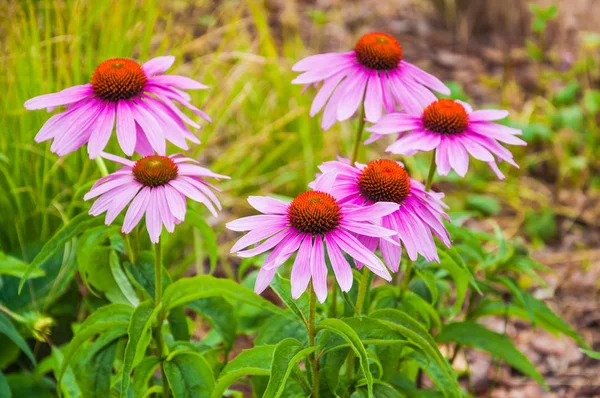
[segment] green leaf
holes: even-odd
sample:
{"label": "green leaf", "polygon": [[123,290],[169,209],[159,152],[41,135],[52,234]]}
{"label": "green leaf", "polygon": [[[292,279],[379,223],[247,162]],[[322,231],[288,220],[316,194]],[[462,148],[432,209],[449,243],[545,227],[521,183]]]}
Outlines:
{"label": "green leaf", "polygon": [[484,216],[490,216],[498,214],[500,212],[501,208],[500,204],[497,199],[491,196],[483,195],[472,194],[467,197],[466,202],[466,208],[470,210],[474,210],[480,213]]}
{"label": "green leaf", "polygon": [[[14,257],[5,254],[4,252],[0,251],[0,275],[8,275],[13,276],[18,278],[22,278],[25,274],[28,264]],[[45,274],[42,269],[37,269],[32,271],[28,278],[36,278],[44,276]]]}
{"label": "green leaf", "polygon": [[513,367],[536,381],[546,388],[548,388],[543,378],[537,371],[531,362],[518,350],[507,336],[494,332],[475,322],[466,321],[448,324],[442,330],[436,337],[437,342],[454,342],[459,344],[486,351],[501,359]]}
{"label": "green leaf", "polygon": [[190,341],[190,336],[187,317],[186,316],[184,306],[179,306],[181,307],[176,307],[171,310],[168,315],[168,324],[174,339],[180,341]]}
{"label": "green leaf", "polygon": [[25,282],[30,274],[41,266],[46,261],[68,241],[72,238],[75,237],[88,229],[103,223],[102,217],[91,217],[87,214],[83,213],[75,217],[67,224],[60,229],[53,237],[48,240],[40,251],[29,265],[24,274],[19,285],[19,292],[21,291]]}
{"label": "green leaf", "polygon": [[173,283],[166,288],[163,297],[163,302],[165,310],[169,310],[177,306],[182,305],[201,298],[212,297],[218,296],[248,304],[262,309],[263,310],[287,317],[293,317],[292,315],[268,301],[257,295],[249,289],[243,287],[228,279],[219,279],[209,275],[199,275],[194,277],[181,279]]}
{"label": "green leaf", "polygon": [[174,398],[206,398],[210,397],[213,391],[215,383],[214,376],[212,370],[202,355],[198,353],[186,351],[175,351],[171,353],[163,364],[165,373]]}
{"label": "green leaf", "polygon": [[160,306],[155,308],[152,302],[148,300],[143,302],[134,310],[129,322],[128,331],[128,341],[125,350],[122,368],[121,397],[127,396],[131,379],[130,375],[135,363],[136,358],[142,358],[150,341],[150,330],[152,323],[160,309]]}
{"label": "green leaf", "polygon": [[[131,277],[134,284],[141,292],[147,298],[154,300],[155,290],[155,272],[154,257],[152,253],[147,251],[142,251],[137,260],[137,264],[132,264],[127,261],[124,262],[125,270]],[[165,287],[171,284],[171,279],[165,269],[163,267],[163,272],[162,285]]]}
{"label": "green leaf", "polygon": [[316,328],[317,332],[321,330],[327,330],[339,335],[350,344],[350,348],[354,351],[357,356],[367,384],[368,394],[369,398],[373,396],[373,380],[369,368],[369,363],[367,354],[362,342],[354,330],[346,323],[341,320],[330,318],[331,319],[326,319],[319,322]]}
{"label": "green leaf", "polygon": [[530,304],[529,299],[528,301],[529,296],[526,296],[525,293],[517,284],[513,279],[505,276],[495,276],[492,280],[508,288],[511,293],[519,302],[522,307],[525,308],[528,314],[531,323],[535,328],[535,317],[532,306]]}
{"label": "green leaf", "polygon": [[293,299],[291,295],[291,285],[289,280],[276,273],[270,285],[271,287],[284,303],[298,318],[302,323],[307,324],[307,315],[309,311],[308,295],[303,295],[297,299]]}
{"label": "green leaf", "polygon": [[236,337],[237,323],[232,305],[224,299],[220,297],[209,297],[200,299],[187,303],[187,307],[191,309],[206,318],[222,337],[226,347],[226,350],[230,350],[234,343]]}
{"label": "green leaf", "polygon": [[[97,339],[90,343],[85,343],[68,364],[64,375],[68,378],[69,368],[73,368],[76,379],[82,390],[91,396],[90,398],[108,398],[110,395],[112,370],[118,348],[122,349],[121,338],[126,331],[117,328],[102,333]],[[59,379],[64,359],[58,371],[54,374]]]}
{"label": "green leaf", "polygon": [[[454,371],[440,351],[434,339],[429,333],[419,322],[407,315],[399,311],[390,309],[383,309],[371,313],[371,317],[377,319],[385,325],[395,330],[399,333],[418,346],[422,347],[423,352],[427,354],[428,358],[436,362],[442,371],[445,382],[437,385],[446,396],[455,397],[460,396],[458,384]],[[446,388],[447,385],[451,386],[451,389]]]}
{"label": "green leaf", "polygon": [[204,218],[194,211],[189,209],[187,212],[187,220],[193,226],[201,233],[205,240],[204,240],[207,252],[208,252],[210,263],[210,273],[212,274],[215,270],[218,258],[218,249],[216,237],[213,228],[206,222]]}
{"label": "green leaf", "polygon": [[32,352],[26,342],[21,336],[16,329],[8,317],[2,312],[0,312],[0,333],[5,335],[11,340],[27,355],[34,365],[36,364],[36,360]]}
{"label": "green leaf", "polygon": [[148,389],[148,384],[153,375],[157,368],[161,364],[159,358],[155,356],[147,356],[139,363],[134,372],[133,385],[134,397],[142,397]]}
{"label": "green leaf", "polygon": [[586,91],[584,95],[583,102],[585,108],[589,113],[593,115],[597,114],[600,110],[600,91],[598,90],[591,89]]}
{"label": "green leaf", "polygon": [[587,349],[581,349],[579,350],[588,356],[593,359],[600,360],[600,352],[595,351]]}
{"label": "green leaf", "polygon": [[[73,371],[68,367],[66,372],[60,383],[60,388],[62,392],[62,397],[69,398],[79,398],[83,396],[81,390],[77,384],[75,378]],[[55,376],[57,376],[64,360],[63,352],[57,347],[52,347],[52,356],[50,357],[54,363],[54,370]]]}
{"label": "green leaf", "polygon": [[275,346],[270,345],[259,346],[243,351],[236,357],[227,364],[221,372],[213,391],[212,398],[221,398],[229,386],[234,383],[237,379],[247,375],[262,376],[266,376],[270,375],[271,367]]}
{"label": "green leaf", "polygon": [[134,289],[129,281],[122,268],[116,251],[110,250],[109,263],[112,274],[119,288],[123,294],[127,299],[132,306],[136,306],[139,304],[139,300]]}
{"label": "green leaf", "polygon": [[6,378],[2,372],[0,372],[0,397],[8,398],[12,398],[12,394],[10,388],[10,387]]}
{"label": "green leaf", "polygon": [[44,398],[54,398],[55,394],[54,393],[56,386],[51,379],[44,377],[40,377],[27,372],[15,373],[7,375],[6,379],[9,385],[14,398],[23,398],[27,397]]}
{"label": "green leaf", "polygon": [[556,213],[551,209],[543,209],[545,210],[538,211],[528,210],[525,215],[524,232],[531,238],[538,238],[545,242],[546,242],[556,236],[557,232]]}
{"label": "green leaf", "polygon": [[100,308],[90,315],[82,324],[74,336],[66,350],[64,359],[58,379],[60,380],[72,358],[86,341],[96,335],[108,331],[125,335],[133,312],[133,308],[127,305],[121,304],[112,304]]}
{"label": "green leaf", "polygon": [[[404,395],[395,390],[394,387],[384,382],[376,380],[374,383],[373,393],[375,397],[380,398],[404,398]],[[365,389],[359,389],[352,394],[349,398],[368,398],[368,391],[365,391]]]}
{"label": "green leaf", "polygon": [[265,398],[279,398],[283,393],[288,379],[295,366],[305,357],[315,351],[315,347],[304,348],[303,344],[294,339],[288,338],[283,340],[275,347],[268,385],[263,396]]}
{"label": "green leaf", "polygon": [[[561,333],[569,337],[575,341],[582,347],[588,349],[590,348],[583,338],[562,319],[556,314],[542,301],[536,298],[529,293],[523,292],[525,301],[529,303],[535,317],[538,326],[554,334]],[[529,315],[526,309],[520,306],[522,304],[518,301],[513,304],[508,305],[502,302],[497,301],[487,303],[484,305],[476,308],[472,315],[475,318],[486,316],[504,316],[505,314],[527,320]]]}

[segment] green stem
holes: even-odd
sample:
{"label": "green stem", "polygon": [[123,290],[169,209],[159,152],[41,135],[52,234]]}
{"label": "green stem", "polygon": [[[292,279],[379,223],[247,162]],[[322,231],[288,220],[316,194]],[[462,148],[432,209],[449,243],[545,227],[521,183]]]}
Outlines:
{"label": "green stem", "polygon": [[160,237],[159,240],[154,246],[155,258],[155,306],[158,306],[162,299],[162,247]]}
{"label": "green stem", "polygon": [[359,123],[353,148],[352,156],[351,160],[351,164],[355,164],[353,163],[356,162],[358,156],[358,152],[360,147],[362,136],[365,124],[365,115],[364,106],[361,105],[361,112],[359,118]]}
{"label": "green stem", "polygon": [[329,317],[332,318],[336,318],[337,316],[337,283],[334,282],[332,286],[331,301],[330,307],[329,310]]}
{"label": "green stem", "polygon": [[102,176],[106,176],[109,174],[106,166],[102,157],[98,156],[95,159],[95,161],[102,175]]}
{"label": "green stem", "polygon": [[363,265],[363,269],[362,276],[359,286],[356,305],[357,313],[359,317],[362,313],[363,308],[366,297],[367,290],[369,282],[369,271],[367,267]]}
{"label": "green stem", "polygon": [[425,190],[428,191],[431,189],[431,186],[436,169],[436,164],[435,160],[436,156],[436,150],[434,149],[432,153],[432,157],[428,175],[426,182],[426,186]]}
{"label": "green stem", "polygon": [[[315,347],[315,342],[316,326],[316,295],[313,289],[312,283],[311,281],[308,288],[309,292],[309,312],[308,333],[309,347]],[[318,365],[316,357],[315,352],[312,352],[309,357],[312,375],[312,398],[319,398],[319,374]]]}
{"label": "green stem", "polygon": [[400,297],[404,296],[408,290],[408,288],[413,268],[413,261],[409,258],[407,256],[407,266],[402,281],[400,288]]}
{"label": "green stem", "polygon": [[[168,354],[168,348],[164,341],[162,333],[162,326],[164,315],[163,311],[159,311],[157,324],[153,331],[153,335],[155,339],[159,357],[161,361],[161,370],[163,393],[163,398],[168,398],[170,395],[170,391],[167,378],[164,369],[163,362]],[[162,247],[160,237],[159,240],[154,246],[155,262],[155,306],[161,305],[162,297],[162,270],[163,266],[162,261]]]}
{"label": "green stem", "polygon": [[[363,270],[362,275],[359,286],[356,304],[356,316],[361,317],[367,293],[367,289],[369,284],[369,271],[367,267],[363,265]],[[354,360],[355,356],[353,350],[349,350],[346,362],[346,377],[348,384],[352,383],[354,376]]]}

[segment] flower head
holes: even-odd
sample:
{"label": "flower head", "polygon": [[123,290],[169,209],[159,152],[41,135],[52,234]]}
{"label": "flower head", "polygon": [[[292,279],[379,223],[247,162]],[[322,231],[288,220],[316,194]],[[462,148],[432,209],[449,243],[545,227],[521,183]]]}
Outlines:
{"label": "flower head", "polygon": [[183,149],[188,149],[187,139],[195,143],[200,142],[185,124],[197,129],[199,125],[180,110],[174,103],[179,103],[204,119],[210,121],[208,115],[190,103],[190,96],[182,90],[191,89],[205,89],[209,87],[187,77],[162,74],[173,65],[175,58],[170,55],[152,59],[141,65],[132,60],[120,58],[110,59],[101,63],[92,74],[90,83],[71,87],[55,93],[38,96],[25,102],[25,108],[30,110],[46,108],[51,111],[60,106],[65,106],[67,110],[51,117],[35,137],[36,143],[53,139],[51,151],[63,156],[76,150],[87,143],[90,158],[94,158],[104,150],[111,136],[115,122],[117,139],[124,153],[129,156],[136,152],[144,156],[155,152],[162,156],[166,152],[166,140]]}
{"label": "flower head", "polygon": [[359,235],[357,239],[366,247],[373,251],[379,246],[382,255],[387,266],[394,272],[398,271],[403,245],[411,260],[416,260],[419,253],[428,261],[440,261],[432,234],[438,237],[446,246],[450,247],[449,235],[444,226],[442,218],[448,218],[444,211],[447,206],[442,201],[444,194],[430,191],[426,192],[423,185],[410,177],[408,173],[400,163],[385,159],[373,160],[366,165],[357,163],[353,165],[346,159],[323,163],[319,168],[322,173],[312,185],[319,184],[322,179],[328,180],[336,176],[330,192],[340,203],[347,203],[359,206],[370,206],[387,202],[398,204],[396,211],[382,217],[381,224],[384,228],[398,232],[391,240]]}
{"label": "flower head", "polygon": [[395,38],[385,33],[370,33],[361,37],[356,44],[353,51],[345,53],[329,53],[310,56],[296,63],[292,69],[302,73],[292,83],[316,86],[323,83],[313,102],[310,113],[312,117],[325,107],[322,122],[322,129],[327,130],[337,121],[349,119],[363,103],[366,119],[371,122],[375,122],[381,117],[383,108],[388,112],[394,112],[398,106],[408,109],[417,109],[420,105],[436,100],[430,89],[447,95],[451,92],[441,81],[404,60],[401,46]]}
{"label": "flower head", "polygon": [[[396,232],[375,225],[376,220],[396,210],[399,205],[392,203],[379,203],[361,207],[348,203],[340,203],[328,192],[335,175],[320,180],[313,191],[304,192],[288,203],[269,197],[249,197],[248,201],[254,208],[264,214],[238,219],[227,224],[227,228],[236,231],[250,231],[232,247],[231,252],[235,252],[242,257],[252,257],[271,250],[256,279],[255,292],[260,293],[268,286],[279,266],[297,252],[291,275],[292,296],[297,299],[306,289],[312,277],[313,287],[319,301],[323,302],[327,296],[327,267],[325,259],[325,248],[337,281],[343,291],[349,291],[353,281],[351,267],[342,252],[365,264],[371,271],[390,281],[390,275],[381,260],[358,239],[362,237],[387,240],[393,245],[391,238]],[[253,244],[259,244],[254,248],[243,250]]]}
{"label": "flower head", "polygon": [[228,177],[214,173],[207,169],[199,166],[195,160],[178,155],[165,156],[157,155],[147,156],[135,162],[102,152],[101,157],[123,164],[122,168],[100,179],[84,197],[85,201],[99,196],[91,208],[89,214],[97,216],[107,211],[105,222],[110,225],[129,203],[121,232],[130,233],[145,214],[147,229],[152,243],[158,243],[163,224],[168,232],[174,232],[174,226],[185,219],[187,198],[203,203],[216,218],[217,209],[221,209],[220,203],[212,190],[220,191],[204,179],[208,177],[228,179]]}
{"label": "flower head", "polygon": [[446,99],[441,99],[432,102],[419,110],[388,114],[384,116],[374,125],[366,130],[373,133],[366,143],[372,142],[387,134],[398,134],[397,140],[387,148],[388,152],[403,155],[412,155],[418,152],[436,150],[435,158],[438,174],[447,175],[452,168],[462,177],[467,173],[469,162],[469,154],[476,159],[487,162],[500,180],[504,178],[495,161],[504,161],[516,167],[512,153],[500,144],[526,145],[525,141],[517,137],[522,131],[491,122],[507,117],[508,112],[501,110],[483,110],[475,111],[465,102]]}

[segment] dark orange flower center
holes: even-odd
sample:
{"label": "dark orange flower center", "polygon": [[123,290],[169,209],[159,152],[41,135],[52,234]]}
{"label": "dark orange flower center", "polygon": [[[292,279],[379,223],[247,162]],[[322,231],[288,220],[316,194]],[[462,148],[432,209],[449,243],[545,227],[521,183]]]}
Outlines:
{"label": "dark orange flower center", "polygon": [[115,102],[119,100],[129,99],[141,93],[147,81],[147,77],[141,67],[137,62],[128,59],[116,58],[102,62],[93,73],[91,78],[91,82],[95,95],[102,99]]}
{"label": "dark orange flower center", "polygon": [[401,203],[410,195],[411,185],[410,178],[406,170],[396,162],[384,159],[369,162],[359,177],[359,190],[362,196],[373,202],[388,202]]}
{"label": "dark orange flower center", "polygon": [[308,191],[297,196],[291,203],[288,209],[288,218],[290,225],[300,232],[312,234],[323,234],[333,230],[339,225],[341,218],[341,212],[340,207],[334,197],[327,193],[316,191]]}
{"label": "dark orange flower center", "polygon": [[170,157],[155,155],[151,155],[138,160],[133,167],[133,173],[135,180],[148,187],[155,187],[164,185],[178,176],[178,167]]}
{"label": "dark orange flower center", "polygon": [[356,44],[354,50],[359,63],[368,68],[382,71],[395,69],[399,64],[402,59],[402,49],[396,38],[384,33],[370,33],[361,37]]}
{"label": "dark orange flower center", "polygon": [[449,99],[441,99],[430,104],[424,111],[423,122],[426,129],[436,133],[450,135],[463,133],[468,124],[468,116],[463,106],[459,103]]}

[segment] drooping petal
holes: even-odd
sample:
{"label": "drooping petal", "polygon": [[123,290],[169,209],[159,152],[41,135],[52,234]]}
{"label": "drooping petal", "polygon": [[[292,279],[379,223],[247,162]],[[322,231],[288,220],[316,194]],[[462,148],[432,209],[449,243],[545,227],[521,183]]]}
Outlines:
{"label": "drooping petal", "polygon": [[291,275],[291,286],[292,296],[294,299],[298,299],[306,289],[311,277],[311,269],[312,237],[311,235],[305,235],[302,242],[301,242],[299,250],[293,265]]}
{"label": "drooping petal", "polygon": [[107,103],[98,117],[93,128],[88,144],[88,153],[90,158],[93,159],[99,155],[105,148],[111,136],[115,119],[115,106],[111,103]]}
{"label": "drooping petal", "polygon": [[324,249],[322,239],[320,235],[316,235],[311,257],[311,271],[313,283],[313,288],[319,302],[323,303],[327,296],[327,267],[325,261]]}
{"label": "drooping petal", "polygon": [[353,283],[353,276],[351,268],[348,262],[345,258],[338,245],[336,244],[334,239],[327,234],[325,234],[325,240],[330,261],[331,261],[331,265],[340,288],[344,292],[349,292]]}
{"label": "drooping petal", "polygon": [[122,228],[122,232],[127,234],[131,232],[133,229],[139,222],[146,211],[148,205],[150,200],[150,188],[144,187],[137,195],[133,200],[130,205],[127,211]]}
{"label": "drooping petal", "polygon": [[381,86],[381,82],[379,80],[378,72],[374,70],[369,72],[369,78],[365,95],[364,107],[366,119],[370,122],[373,123],[377,122],[380,118],[382,114],[383,102]]}
{"label": "drooping petal", "polygon": [[136,143],[136,124],[128,101],[124,100],[117,101],[116,110],[116,124],[117,138],[122,150],[128,157],[133,155]]}

